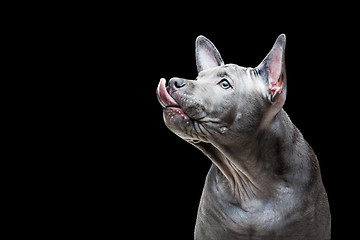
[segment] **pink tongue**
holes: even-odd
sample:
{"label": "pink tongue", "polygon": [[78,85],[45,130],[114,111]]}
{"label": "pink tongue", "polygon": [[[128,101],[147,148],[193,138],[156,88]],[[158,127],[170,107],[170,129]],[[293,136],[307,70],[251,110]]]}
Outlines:
{"label": "pink tongue", "polygon": [[166,85],[166,80],[163,78],[161,78],[156,91],[157,95],[157,97],[160,103],[163,107],[174,106],[178,106],[177,102],[170,96],[166,89],[165,83]]}

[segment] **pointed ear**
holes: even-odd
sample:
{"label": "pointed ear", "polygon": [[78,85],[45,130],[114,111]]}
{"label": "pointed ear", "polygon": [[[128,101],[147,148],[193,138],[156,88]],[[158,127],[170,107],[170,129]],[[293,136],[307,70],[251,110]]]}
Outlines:
{"label": "pointed ear", "polygon": [[224,63],[220,55],[220,54],[216,48],[208,39],[201,35],[197,37],[196,42],[196,63],[198,72],[200,72],[204,70],[218,66],[224,65]]}
{"label": "pointed ear", "polygon": [[284,34],[281,34],[277,39],[272,49],[271,50],[259,66],[256,68],[260,74],[265,83],[268,88],[268,98],[271,103],[276,106],[280,109],[284,104],[286,97],[286,90],[287,83],[286,79],[285,58],[285,46],[286,38]]}

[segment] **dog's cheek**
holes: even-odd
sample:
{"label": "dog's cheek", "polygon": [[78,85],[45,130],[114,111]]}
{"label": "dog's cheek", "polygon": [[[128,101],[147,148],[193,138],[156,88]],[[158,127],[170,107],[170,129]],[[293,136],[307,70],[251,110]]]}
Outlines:
{"label": "dog's cheek", "polygon": [[235,131],[242,135],[252,135],[259,127],[261,123],[261,121],[264,115],[265,108],[261,102],[259,101],[254,100],[251,104],[252,107],[251,110],[245,105],[241,106],[241,110],[238,111],[238,114],[236,118],[236,122],[238,122],[234,125],[238,127]]}
{"label": "dog's cheek", "polygon": [[214,120],[214,122],[218,122],[228,127],[232,125],[234,122],[236,118],[237,114],[238,104],[234,99],[232,95],[224,95],[220,97],[215,98],[213,94],[212,96],[214,97],[207,99],[210,102],[206,105],[210,107],[209,108],[207,112],[208,112],[208,116],[209,118]]}

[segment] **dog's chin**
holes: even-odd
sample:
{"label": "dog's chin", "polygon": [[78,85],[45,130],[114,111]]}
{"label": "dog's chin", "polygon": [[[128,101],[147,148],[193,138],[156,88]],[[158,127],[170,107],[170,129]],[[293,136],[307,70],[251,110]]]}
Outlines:
{"label": "dog's chin", "polygon": [[205,134],[200,130],[199,123],[195,120],[191,118],[179,107],[166,107],[163,111],[163,115],[164,121],[167,127],[173,132],[177,135],[185,140],[190,141],[207,141],[206,138]]}
{"label": "dog's chin", "polygon": [[164,121],[166,125],[169,129],[173,131],[177,134],[182,133],[186,135],[186,132],[190,132],[189,131],[192,126],[192,121],[189,117],[181,108],[177,107],[165,107],[163,113]]}
{"label": "dog's chin", "polygon": [[164,120],[166,124],[168,127],[174,125],[182,125],[186,126],[191,124],[190,123],[191,120],[187,114],[179,107],[166,107],[163,112],[164,114]]}

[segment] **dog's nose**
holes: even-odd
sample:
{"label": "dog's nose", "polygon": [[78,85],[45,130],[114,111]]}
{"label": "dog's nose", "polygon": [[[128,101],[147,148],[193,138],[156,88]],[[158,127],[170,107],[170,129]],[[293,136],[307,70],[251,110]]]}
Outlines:
{"label": "dog's nose", "polygon": [[182,78],[173,78],[169,80],[169,84],[170,88],[176,89],[184,87],[186,84],[186,80]]}

